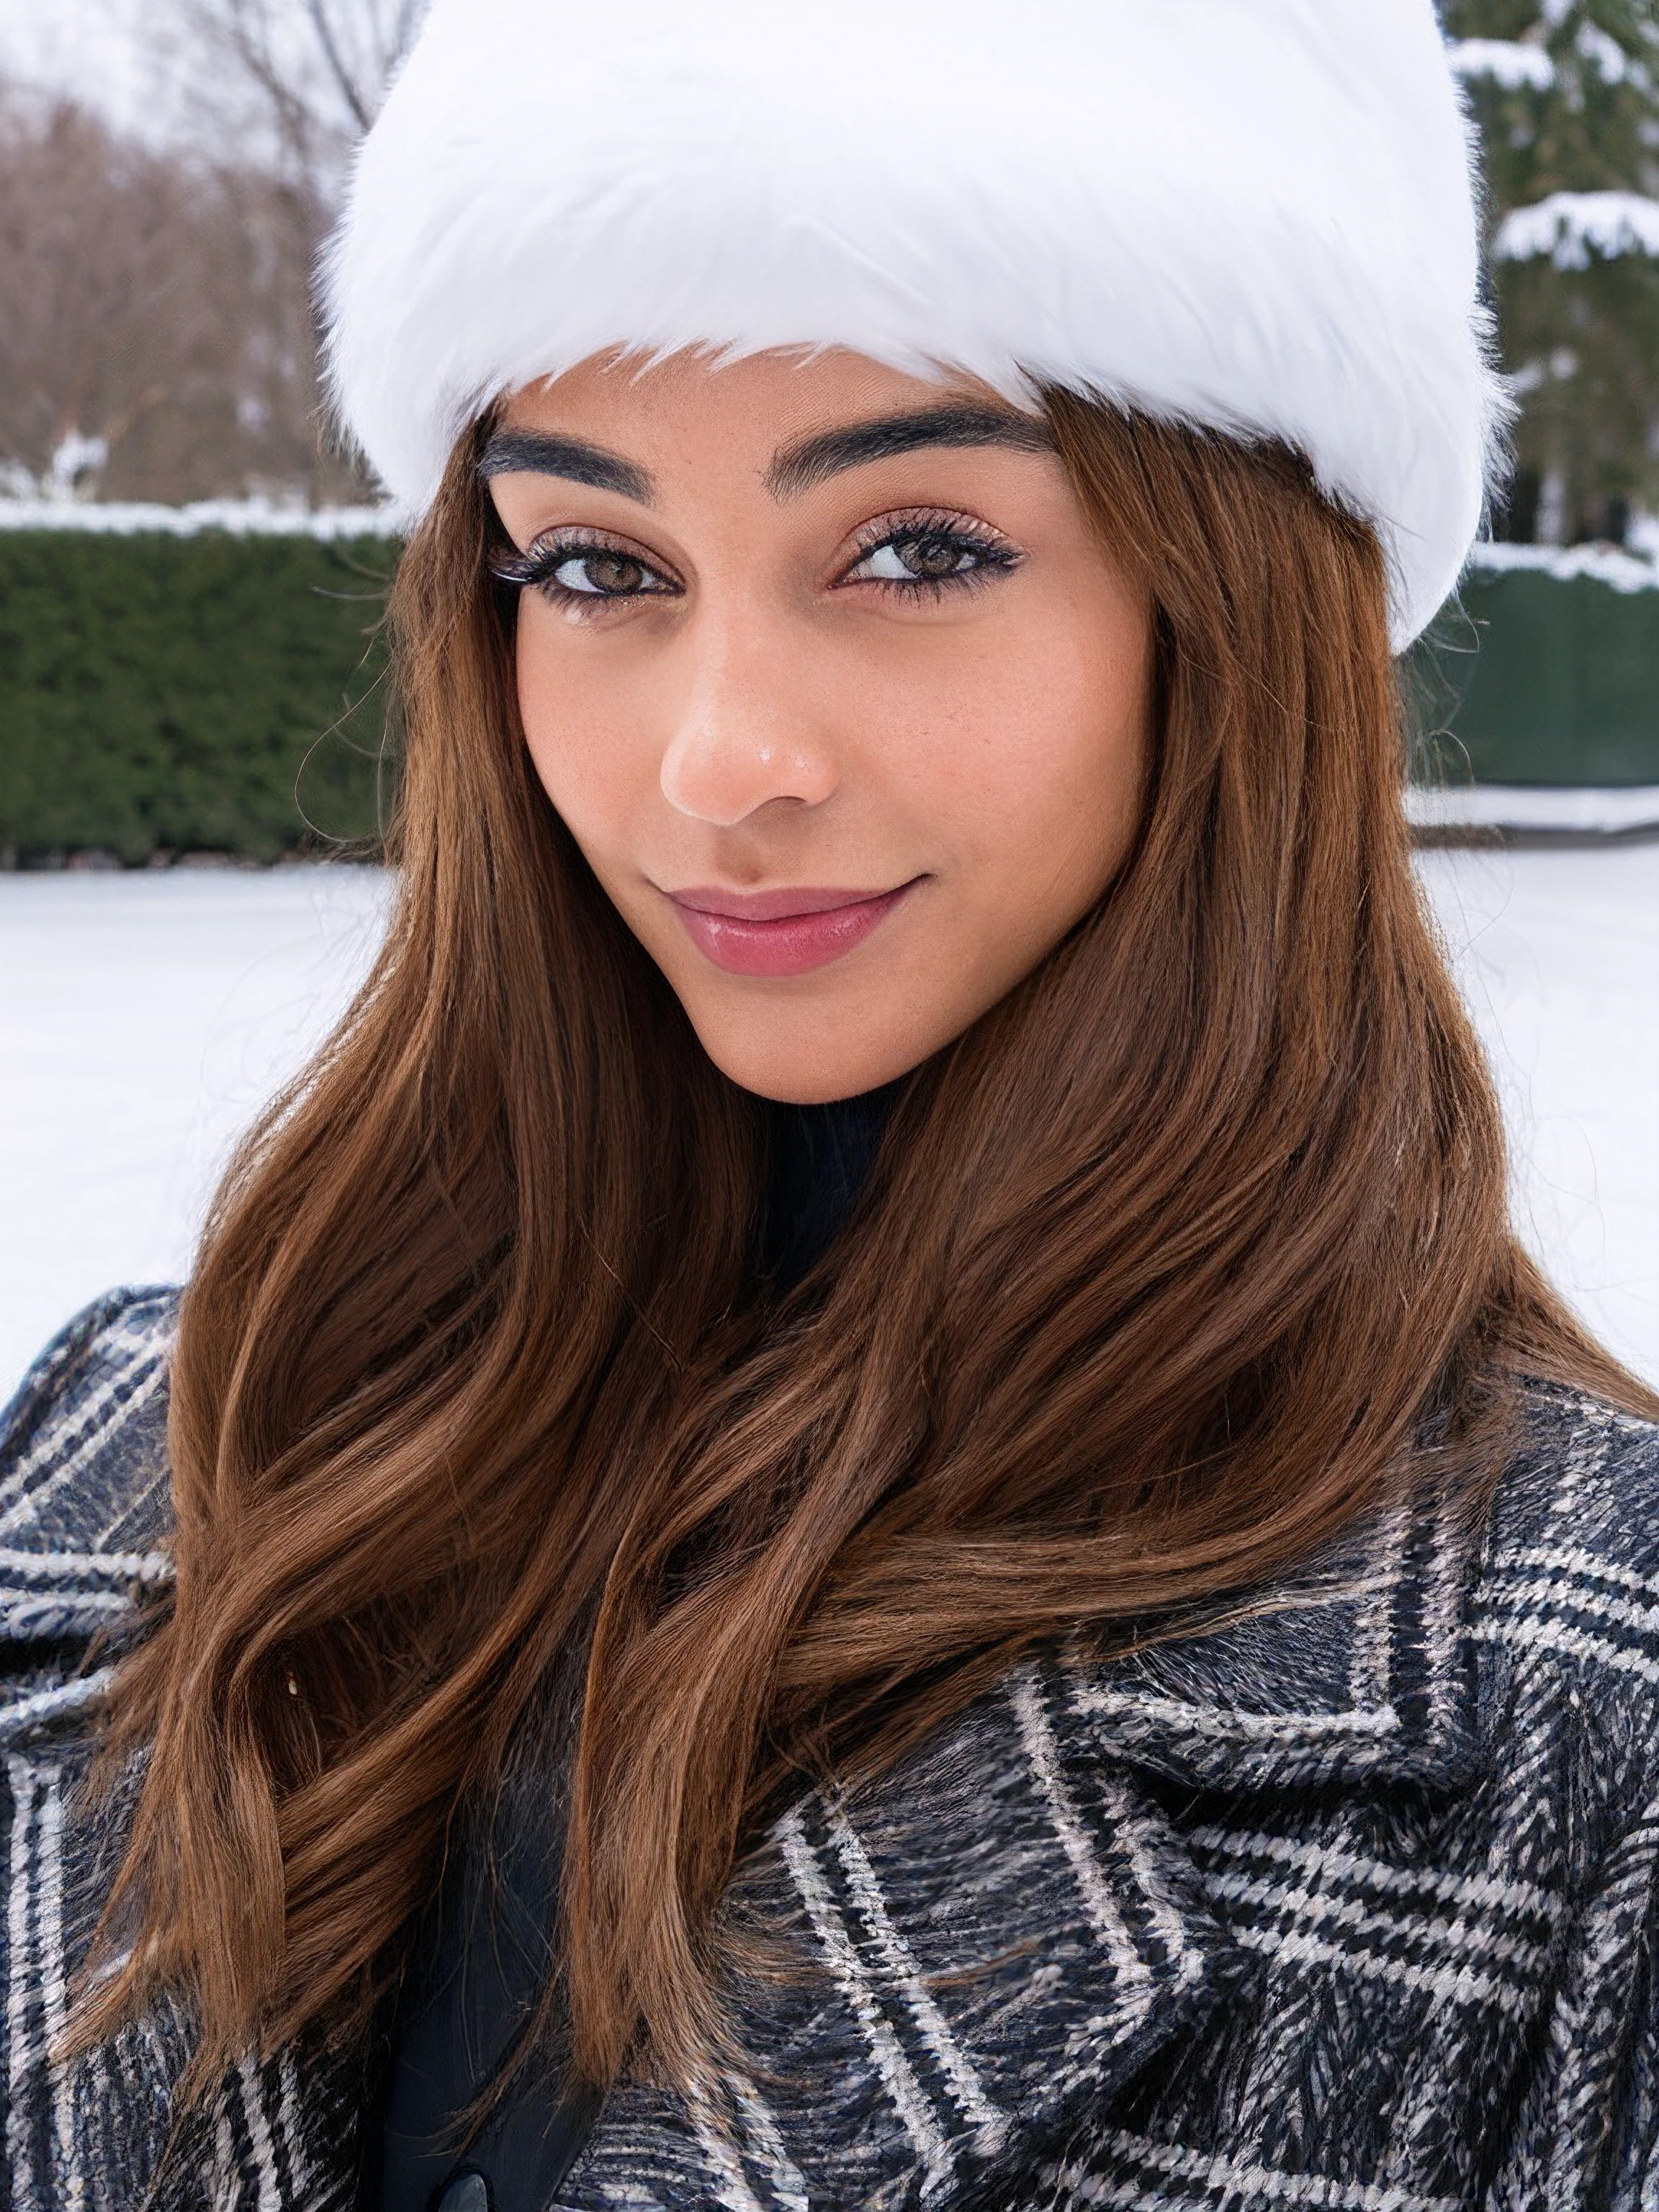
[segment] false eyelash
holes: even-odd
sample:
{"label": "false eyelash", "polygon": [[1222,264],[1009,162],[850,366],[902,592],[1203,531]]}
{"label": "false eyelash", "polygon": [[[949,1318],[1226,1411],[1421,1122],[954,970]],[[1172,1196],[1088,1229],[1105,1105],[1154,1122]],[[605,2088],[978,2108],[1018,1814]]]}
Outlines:
{"label": "false eyelash", "polygon": [[[884,547],[930,538],[975,556],[975,568],[945,577],[866,580],[884,589],[938,598],[952,590],[972,587],[1018,566],[1024,556],[1005,540],[981,526],[968,525],[961,515],[942,510],[920,510],[896,523],[890,516],[869,526],[856,538],[852,569]],[[488,559],[489,572],[500,583],[510,588],[536,588],[568,600],[587,596],[567,592],[553,580],[562,563],[583,551],[617,551],[673,585],[675,580],[650,562],[601,538],[565,534],[540,544],[522,553],[509,545],[493,550]]]}
{"label": "false eyelash", "polygon": [[547,565],[546,554],[537,555],[522,553],[512,548],[497,548],[491,550],[486,561],[489,574],[497,582],[514,588],[529,587],[542,580],[552,571]]}
{"label": "false eyelash", "polygon": [[860,559],[889,544],[908,538],[936,538],[963,545],[963,549],[1018,558],[1012,547],[995,532],[957,512],[940,509],[915,509],[890,513],[865,526],[855,539]]}
{"label": "false eyelash", "polygon": [[489,572],[496,581],[512,588],[538,588],[572,599],[587,596],[566,592],[552,581],[559,568],[567,561],[583,553],[613,553],[673,585],[678,580],[660,565],[606,538],[567,532],[538,543],[522,554],[510,545],[494,549],[488,558]]}
{"label": "false eyelash", "polygon": [[890,515],[867,528],[855,542],[858,549],[849,571],[884,548],[920,539],[934,539],[976,557],[974,568],[940,578],[915,578],[901,584],[896,580],[866,580],[884,588],[911,594],[921,592],[937,598],[948,591],[973,587],[1018,566],[1024,556],[1005,540],[981,526],[967,524],[962,515],[942,510],[918,510],[896,523]]}

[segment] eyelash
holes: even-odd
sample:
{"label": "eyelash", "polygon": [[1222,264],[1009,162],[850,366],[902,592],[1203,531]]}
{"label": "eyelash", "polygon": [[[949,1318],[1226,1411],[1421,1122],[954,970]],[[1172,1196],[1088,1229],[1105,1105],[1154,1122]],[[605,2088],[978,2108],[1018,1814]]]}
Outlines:
{"label": "eyelash", "polygon": [[912,599],[921,595],[937,601],[953,591],[979,588],[1018,566],[1022,557],[1011,544],[983,526],[944,510],[908,513],[897,520],[885,517],[862,533],[856,557],[842,581],[877,554],[890,548],[937,544],[961,556],[972,556],[975,566],[939,577],[862,580],[880,590]]}
{"label": "eyelash", "polygon": [[595,532],[566,531],[534,544],[526,553],[503,552],[492,558],[489,569],[497,580],[513,588],[536,588],[555,605],[586,617],[605,608],[641,598],[670,596],[678,588],[677,579],[667,578],[668,590],[658,586],[634,592],[584,592],[558,584],[557,571],[573,560],[606,554],[638,568],[647,576],[663,580],[665,574],[622,542]]}
{"label": "eyelash", "polygon": [[[502,552],[490,561],[491,574],[511,588],[533,588],[562,610],[590,619],[609,608],[648,598],[673,596],[681,587],[678,580],[620,542],[597,532],[566,531],[520,553]],[[942,511],[921,511],[896,520],[885,517],[860,534],[855,556],[838,582],[849,582],[856,570],[883,550],[922,545],[945,547],[958,558],[971,557],[974,566],[935,577],[863,578],[865,586],[915,601],[918,597],[937,601],[953,592],[977,588],[1019,565],[1023,556],[998,535],[963,517]],[[556,582],[558,569],[584,556],[610,554],[658,580],[653,586],[627,592],[578,590]]]}

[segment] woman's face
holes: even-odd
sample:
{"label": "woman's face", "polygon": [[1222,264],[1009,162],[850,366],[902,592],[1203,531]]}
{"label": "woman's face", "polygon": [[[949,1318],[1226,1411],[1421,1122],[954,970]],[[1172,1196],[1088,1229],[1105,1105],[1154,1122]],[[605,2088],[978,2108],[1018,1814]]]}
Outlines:
{"label": "woman's face", "polygon": [[524,726],[540,780],[605,890],[676,992],[709,1056],[736,1084],[771,1098],[806,1103],[856,1094],[899,1077],[949,1042],[1024,977],[1103,894],[1137,824],[1151,713],[1149,611],[1098,545],[1042,426],[977,388],[918,380],[848,352],[807,359],[764,355],[720,368],[684,356],[644,372],[595,362],[514,398],[484,461],[500,518],[523,560],[516,659]]}

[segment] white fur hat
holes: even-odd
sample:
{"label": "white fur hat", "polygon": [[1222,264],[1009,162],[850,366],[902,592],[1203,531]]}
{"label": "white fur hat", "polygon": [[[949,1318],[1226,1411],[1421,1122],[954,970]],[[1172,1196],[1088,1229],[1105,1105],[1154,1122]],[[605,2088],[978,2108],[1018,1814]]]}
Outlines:
{"label": "white fur hat", "polygon": [[325,276],[332,379],[343,417],[400,504],[417,514],[431,499],[454,438],[490,399],[602,350],[842,344],[908,370],[966,370],[1024,405],[1048,381],[1231,434],[1274,435],[1306,453],[1324,490],[1376,526],[1392,563],[1395,642],[1414,637],[1454,584],[1477,527],[1502,399],[1486,355],[1468,129],[1429,0],[636,0],[610,9],[559,0],[435,0],[417,46],[365,145]]}

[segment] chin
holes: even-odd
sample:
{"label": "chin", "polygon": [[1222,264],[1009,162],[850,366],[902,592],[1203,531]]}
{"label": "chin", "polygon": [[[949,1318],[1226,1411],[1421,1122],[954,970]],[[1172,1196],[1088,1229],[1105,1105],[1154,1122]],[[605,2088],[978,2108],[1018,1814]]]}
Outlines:
{"label": "chin", "polygon": [[864,1023],[854,1020],[842,1050],[830,1024],[821,1024],[816,1035],[791,1036],[787,1025],[736,1024],[700,1021],[693,1015],[693,1024],[709,1059],[734,1085],[757,1096],[781,1103],[813,1106],[873,1091],[908,1073],[927,1056],[927,1049],[915,1049],[896,1040],[886,1049],[871,1037]]}

